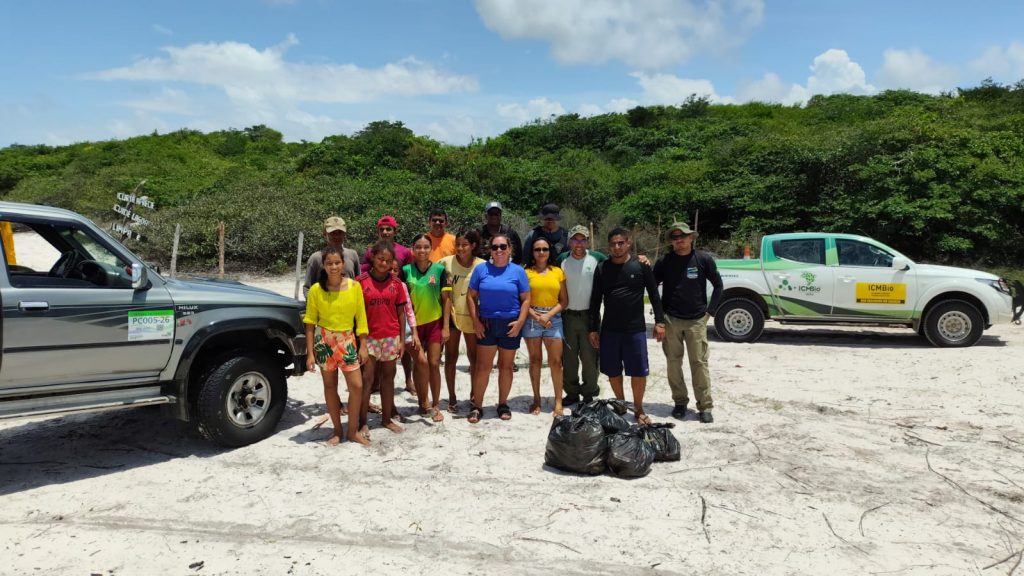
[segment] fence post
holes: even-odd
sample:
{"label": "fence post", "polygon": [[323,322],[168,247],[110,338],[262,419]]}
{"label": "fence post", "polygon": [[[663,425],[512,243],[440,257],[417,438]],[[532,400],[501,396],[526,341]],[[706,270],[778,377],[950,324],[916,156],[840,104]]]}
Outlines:
{"label": "fence post", "polygon": [[219,242],[219,278],[223,279],[224,277],[225,242],[225,226],[223,221],[221,221],[218,226]]}
{"label": "fence post", "polygon": [[170,268],[170,278],[176,278],[176,262],[178,254],[180,231],[181,229],[180,224],[175,224],[175,231],[173,241]]}
{"label": "fence post", "polygon": [[301,277],[301,263],[303,251],[304,237],[304,232],[300,230],[298,237],[298,247],[296,261],[296,276],[294,292],[294,299],[298,300],[299,298]]}

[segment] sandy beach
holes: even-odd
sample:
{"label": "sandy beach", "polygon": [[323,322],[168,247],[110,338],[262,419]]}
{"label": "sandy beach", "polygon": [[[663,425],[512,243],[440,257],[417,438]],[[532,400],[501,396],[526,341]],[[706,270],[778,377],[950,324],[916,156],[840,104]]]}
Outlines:
{"label": "sandy beach", "polygon": [[[756,344],[729,344],[713,338],[711,360],[716,423],[703,426],[692,415],[674,428],[684,454],[680,462],[656,463],[648,476],[637,480],[569,475],[543,466],[546,436],[552,420],[551,379],[543,375],[544,413],[526,414],[531,395],[527,369],[516,373],[510,422],[495,418],[496,382],[489,388],[484,421],[471,426],[462,415],[436,423],[410,415],[401,435],[382,430],[372,416],[371,447],[324,445],[328,430],[310,430],[324,408],[319,373],[289,378],[289,406],[275,435],[255,445],[224,451],[204,442],[187,424],[162,417],[152,408],[0,422],[0,574],[540,574],[1010,574],[1024,543],[1024,331],[1015,325],[995,326],[971,349],[936,349],[906,328],[791,327],[772,324]],[[654,340],[648,340],[652,367],[647,394],[648,411],[656,422],[673,421],[663,355]],[[242,280],[292,295],[294,279],[246,277]],[[468,398],[469,379],[462,356],[456,381],[461,398]],[[403,391],[396,400],[403,413],[413,414],[416,402]],[[525,368],[525,346],[517,358]],[[611,395],[602,376],[602,395]]]}

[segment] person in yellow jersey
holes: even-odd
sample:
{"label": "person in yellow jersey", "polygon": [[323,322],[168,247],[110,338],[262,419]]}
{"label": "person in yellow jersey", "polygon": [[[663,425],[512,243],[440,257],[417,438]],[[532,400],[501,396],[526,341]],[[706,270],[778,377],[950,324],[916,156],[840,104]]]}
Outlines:
{"label": "person in yellow jersey", "polygon": [[366,339],[368,328],[363,292],[360,283],[345,275],[344,251],[340,246],[329,245],[321,251],[322,265],[318,281],[309,288],[305,317],[307,349],[307,369],[312,372],[320,368],[324,386],[325,399],[329,416],[334,428],[333,434],[327,441],[331,446],[341,443],[341,402],[338,390],[338,370],[343,373],[348,390],[349,409],[346,439],[365,445],[369,445],[369,439],[359,432],[360,412],[357,408],[362,405],[362,382],[360,367],[368,358]]}
{"label": "person in yellow jersey", "polygon": [[[445,359],[444,372],[449,395],[448,402],[448,411],[454,414],[458,412],[458,403],[455,383],[456,369],[460,348],[460,341],[464,336],[471,380],[473,375],[477,350],[477,340],[473,322],[469,312],[467,298],[469,280],[474,269],[485,261],[476,255],[480,241],[480,235],[475,229],[465,228],[456,233],[455,254],[442,258],[441,262],[445,269],[448,282],[452,289],[451,295],[448,301],[451,308],[450,336],[445,345]],[[470,399],[473,400],[471,383]]]}
{"label": "person in yellow jersey", "polygon": [[526,270],[531,294],[531,304],[523,331],[529,355],[529,372],[534,396],[530,411],[534,415],[541,413],[540,380],[544,348],[547,352],[549,368],[554,389],[554,416],[563,416],[563,372],[562,367],[563,345],[563,329],[561,311],[566,308],[568,299],[565,276],[561,269],[553,264],[551,243],[541,236],[533,242],[531,248],[532,254],[527,257],[533,262]]}

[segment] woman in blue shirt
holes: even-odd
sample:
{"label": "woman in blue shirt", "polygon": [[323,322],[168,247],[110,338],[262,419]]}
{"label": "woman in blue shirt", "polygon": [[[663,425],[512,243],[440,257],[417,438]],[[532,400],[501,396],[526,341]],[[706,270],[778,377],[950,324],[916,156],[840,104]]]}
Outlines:
{"label": "woman in blue shirt", "polygon": [[530,306],[530,291],[529,282],[523,267],[510,262],[511,252],[509,239],[506,235],[498,234],[490,239],[491,261],[476,267],[471,275],[467,297],[468,308],[477,336],[477,357],[473,382],[473,394],[474,406],[468,417],[470,424],[481,420],[483,400],[496,353],[498,357],[498,369],[499,401],[496,412],[503,421],[511,418],[511,411],[507,403],[512,384],[514,359],[521,340],[520,333],[525,323]]}

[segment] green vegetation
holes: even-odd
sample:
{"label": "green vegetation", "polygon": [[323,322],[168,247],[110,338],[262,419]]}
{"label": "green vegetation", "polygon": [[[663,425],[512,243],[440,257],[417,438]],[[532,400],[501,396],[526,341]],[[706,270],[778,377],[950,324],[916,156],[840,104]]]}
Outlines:
{"label": "green vegetation", "polygon": [[426,213],[434,206],[446,207],[455,226],[478,222],[484,200],[502,200],[514,222],[530,222],[539,205],[552,201],[564,207],[567,224],[593,221],[599,230],[620,223],[638,228],[641,249],[654,251],[658,218],[664,226],[676,217],[692,221],[698,211],[702,242],[724,256],[738,256],[743,243],[772,232],[807,230],[862,233],[888,243],[913,258],[983,267],[1024,267],[1024,81],[1008,87],[987,81],[978,86],[939,96],[892,90],[873,96],[816,96],[802,108],[768,104],[716,105],[692,96],[677,106],[636,107],[626,113],[584,118],[570,114],[512,129],[496,137],[459,147],[444,145],[414,133],[398,122],[375,121],[353,136],[333,135],[318,143],[286,143],[274,129],[263,126],[205,134],[188,130],[115,141],[83,143],[59,147],[16,145],[0,150],[0,199],[70,207],[104,223],[112,220],[115,192],[130,192],[141,180],[157,205],[148,241],[132,247],[158,262],[168,262],[174,223],[183,225],[182,266],[209,268],[216,260],[217,221],[226,223],[229,260],[236,269],[281,270],[293,263],[297,231],[306,231],[308,253],[321,239],[319,221],[329,214],[341,214],[348,222],[352,245],[363,246],[373,238],[376,218],[385,213],[398,217],[402,240],[426,228]]}

